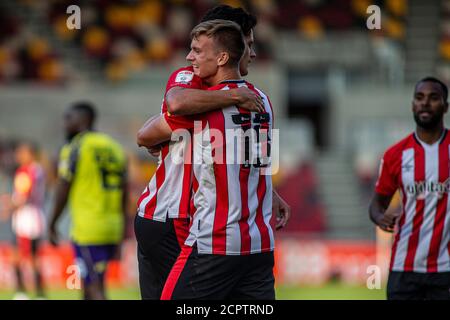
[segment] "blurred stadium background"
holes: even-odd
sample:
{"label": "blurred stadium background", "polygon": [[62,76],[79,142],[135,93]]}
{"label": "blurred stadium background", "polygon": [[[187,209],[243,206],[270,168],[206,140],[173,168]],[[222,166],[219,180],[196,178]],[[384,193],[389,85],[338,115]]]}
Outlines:
{"label": "blurred stadium background", "polygon": [[[450,76],[450,0],[306,0],[300,1],[250,0],[215,1],[211,0],[103,0],[81,1],[51,0],[1,0],[0,5],[0,193],[9,192],[15,165],[12,152],[16,143],[22,139],[32,139],[42,147],[41,160],[47,170],[49,185],[48,204],[52,197],[58,149],[64,143],[60,118],[69,103],[81,99],[93,100],[100,112],[98,128],[118,139],[125,147],[130,158],[131,186],[129,220],[134,218],[136,199],[156,168],[156,160],[135,146],[135,133],[147,118],[159,112],[164,87],[170,71],[187,64],[184,58],[189,48],[189,32],[207,10],[220,3],[244,7],[258,17],[255,33],[257,58],[251,69],[248,79],[267,92],[271,98],[276,116],[275,126],[280,129],[280,170],[274,177],[275,187],[292,207],[292,219],[285,229],[276,233],[277,246],[276,259],[277,295],[278,299],[383,299],[390,248],[390,235],[378,233],[368,219],[367,208],[381,154],[386,147],[414,128],[410,108],[414,82],[427,75],[436,75],[448,83]],[[111,297],[118,299],[139,299],[133,229],[129,223],[128,238],[124,246],[122,261],[111,266],[108,279],[112,286]],[[45,245],[41,253],[44,258],[44,275],[48,287],[54,288],[48,297],[64,299],[79,298],[80,293],[65,289],[66,267],[73,262],[69,243],[58,249]],[[10,223],[1,223],[0,228],[0,299],[10,299],[15,278],[11,264]],[[381,267],[383,285],[379,291],[366,288],[367,267],[375,264]],[[66,27],[67,7],[75,3],[81,7],[81,30],[70,30]],[[367,6],[375,4],[381,8],[381,30],[367,30]],[[60,228],[66,235],[69,221],[67,215]]]}

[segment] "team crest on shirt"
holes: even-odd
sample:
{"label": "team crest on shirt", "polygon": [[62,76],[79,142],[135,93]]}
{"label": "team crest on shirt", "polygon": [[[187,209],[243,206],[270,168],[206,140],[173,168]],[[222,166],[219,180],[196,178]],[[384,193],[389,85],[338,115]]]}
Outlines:
{"label": "team crest on shirt", "polygon": [[184,71],[180,71],[177,75],[175,81],[177,83],[185,83],[185,84],[190,82],[193,78],[194,74],[192,71],[187,71],[188,70]]}

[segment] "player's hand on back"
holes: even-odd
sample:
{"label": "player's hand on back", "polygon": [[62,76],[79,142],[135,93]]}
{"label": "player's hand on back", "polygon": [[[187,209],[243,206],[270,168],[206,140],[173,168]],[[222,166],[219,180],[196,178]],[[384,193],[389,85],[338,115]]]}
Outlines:
{"label": "player's hand on back", "polygon": [[237,98],[239,102],[238,102],[237,106],[248,110],[252,112],[256,112],[260,113],[265,112],[264,104],[262,99],[260,95],[246,87],[238,87],[240,88],[232,89],[232,90],[236,95]]}
{"label": "player's hand on back", "polygon": [[147,148],[148,153],[154,157],[158,158],[160,155],[161,150],[161,146],[159,144],[158,146],[154,146],[154,147]]}
{"label": "player's hand on back", "polygon": [[162,147],[169,144],[169,142],[164,142],[149,148],[147,148],[148,153],[154,157],[158,158],[161,154]]}

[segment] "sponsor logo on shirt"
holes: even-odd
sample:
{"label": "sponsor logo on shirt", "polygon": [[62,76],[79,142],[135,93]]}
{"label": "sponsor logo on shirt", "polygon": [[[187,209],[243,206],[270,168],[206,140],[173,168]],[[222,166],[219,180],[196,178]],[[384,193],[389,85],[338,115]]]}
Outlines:
{"label": "sponsor logo on shirt", "polygon": [[426,194],[437,194],[438,198],[442,198],[443,195],[450,192],[450,179],[448,179],[444,182],[426,181],[420,181],[413,184],[405,185],[405,189],[408,194],[414,196],[420,200],[425,198]]}

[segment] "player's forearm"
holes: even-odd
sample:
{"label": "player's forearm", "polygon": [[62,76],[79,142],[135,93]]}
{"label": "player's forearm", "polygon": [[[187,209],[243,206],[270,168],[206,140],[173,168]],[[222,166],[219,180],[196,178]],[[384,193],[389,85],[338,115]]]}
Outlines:
{"label": "player's forearm", "polygon": [[145,124],[141,127],[144,128],[149,125],[149,124],[160,116],[160,114],[157,114],[152,116],[144,123]]}
{"label": "player's forearm", "polygon": [[50,216],[50,227],[55,227],[57,222],[59,218],[62,214],[67,202],[69,194],[70,188],[70,183],[61,179],[60,179],[56,188],[54,204],[53,209]]}
{"label": "player's forearm", "polygon": [[384,214],[384,212],[380,210],[380,208],[373,203],[371,203],[369,207],[369,217],[372,222],[377,225],[378,223],[378,222]]}
{"label": "player's forearm", "polygon": [[241,101],[234,90],[218,90],[210,91],[197,89],[177,88],[171,88],[166,95],[166,104],[170,113],[176,115],[189,115],[201,113],[223,108],[237,104]]}
{"label": "player's forearm", "polygon": [[158,115],[156,118],[149,122],[140,129],[137,135],[137,143],[139,147],[144,147],[149,148],[154,147],[162,143],[170,140],[171,138],[172,131],[164,118],[164,115]]}
{"label": "player's forearm", "polygon": [[371,220],[374,224],[378,225],[380,220],[382,219],[387,208],[389,204],[390,198],[389,201],[385,201],[388,199],[383,199],[382,197],[375,195],[370,203],[369,208],[369,216]]}
{"label": "player's forearm", "polygon": [[151,135],[152,128],[153,130],[152,123],[161,115],[155,115],[148,119],[144,124],[139,130],[137,134],[136,141],[139,147],[144,146],[151,147],[147,145],[152,141],[150,141]]}

